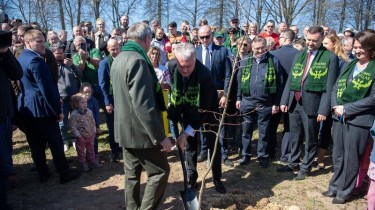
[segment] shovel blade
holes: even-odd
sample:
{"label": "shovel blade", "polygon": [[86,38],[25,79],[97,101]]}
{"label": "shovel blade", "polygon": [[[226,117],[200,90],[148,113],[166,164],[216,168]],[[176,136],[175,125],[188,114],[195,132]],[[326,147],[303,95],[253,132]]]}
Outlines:
{"label": "shovel blade", "polygon": [[196,192],[195,190],[188,190],[186,191],[180,191],[181,199],[182,197],[183,205],[185,210],[198,210],[199,204],[197,197]]}

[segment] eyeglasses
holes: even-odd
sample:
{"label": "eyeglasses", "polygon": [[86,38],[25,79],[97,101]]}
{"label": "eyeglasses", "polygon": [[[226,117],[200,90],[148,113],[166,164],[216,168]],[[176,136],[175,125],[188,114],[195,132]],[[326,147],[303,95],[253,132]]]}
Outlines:
{"label": "eyeglasses", "polygon": [[199,38],[203,40],[206,39],[210,39],[211,35],[206,35],[208,36],[199,36]]}
{"label": "eyeglasses", "polygon": [[244,47],[247,47],[248,45],[246,43],[241,45]]}
{"label": "eyeglasses", "polygon": [[240,22],[234,21],[231,22],[234,24],[238,24]]}

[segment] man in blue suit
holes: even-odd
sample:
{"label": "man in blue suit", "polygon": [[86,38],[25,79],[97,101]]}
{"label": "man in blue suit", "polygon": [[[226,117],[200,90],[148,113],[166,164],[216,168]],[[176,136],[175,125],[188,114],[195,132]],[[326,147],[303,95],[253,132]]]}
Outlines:
{"label": "man in blue suit", "polygon": [[25,45],[26,49],[21,53],[18,59],[23,71],[23,76],[20,81],[21,89],[21,93],[18,99],[18,107],[20,116],[24,127],[24,131],[28,140],[32,155],[41,183],[46,182],[52,175],[48,168],[46,161],[45,149],[48,143],[52,153],[54,163],[58,172],[60,173],[60,182],[63,184],[79,177],[80,173],[76,171],[69,170],[69,166],[66,161],[65,155],[63,149],[63,143],[59,128],[58,122],[62,120],[63,116],[61,108],[60,98],[57,86],[52,77],[51,71],[41,56],[45,53],[45,40],[42,33],[37,30],[29,30],[24,34]]}
{"label": "man in blue suit", "polygon": [[[223,90],[224,92],[220,98],[218,106],[222,108],[224,107],[227,99],[228,92],[228,88],[231,75],[231,62],[229,58],[228,50],[224,47],[215,45],[212,39],[212,35],[211,28],[206,25],[201,26],[198,32],[198,36],[201,42],[200,46],[196,48],[196,58],[207,67],[210,71],[215,85],[217,90]],[[221,136],[220,140],[221,144],[221,151],[222,159],[225,165],[229,166],[233,166],[233,164],[228,158],[228,148],[227,139],[223,137],[226,135],[232,137],[234,136],[233,131],[231,136],[229,133],[229,130],[235,131],[233,126],[224,126],[224,128],[221,132]],[[233,93],[230,95],[227,112],[229,114],[234,114],[235,108],[236,95],[235,93],[236,87],[232,87]],[[200,155],[198,157],[198,161],[202,161],[207,155],[207,147],[205,142],[205,138],[202,138],[201,151]]]}
{"label": "man in blue suit", "polygon": [[106,121],[109,133],[109,138],[112,157],[111,157],[113,162],[118,162],[119,156],[119,145],[115,142],[114,137],[114,109],[113,105],[114,105],[113,93],[112,84],[110,76],[110,69],[115,58],[120,52],[120,46],[116,39],[110,39],[107,43],[107,48],[109,55],[104,60],[100,61],[99,65],[98,74],[99,85],[104,97],[105,111]]}
{"label": "man in blue suit", "polygon": [[[281,48],[277,50],[271,52],[271,54],[275,56],[279,61],[283,74],[283,80],[284,78],[283,84],[285,84],[292,67],[293,62],[295,58],[299,51],[293,47],[293,40],[295,40],[296,35],[293,30],[287,29],[282,32],[279,37],[279,41]],[[283,116],[283,120],[284,126],[283,136],[281,146],[281,154],[280,161],[287,162],[290,154],[289,143],[290,136],[289,121],[289,117],[287,113],[280,112],[272,116],[270,127],[269,129],[270,135],[268,147],[268,153],[271,159],[275,158],[275,151],[277,136],[277,128],[280,121],[281,115]]]}

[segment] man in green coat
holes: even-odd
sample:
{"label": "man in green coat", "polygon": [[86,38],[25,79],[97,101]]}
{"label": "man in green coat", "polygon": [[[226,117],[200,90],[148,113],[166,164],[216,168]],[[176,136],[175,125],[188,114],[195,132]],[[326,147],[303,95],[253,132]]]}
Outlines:
{"label": "man in green coat", "polygon": [[[152,38],[151,30],[145,25],[141,23],[136,23],[129,28],[127,33],[129,40],[122,48],[122,52],[117,56],[112,65],[111,72],[114,100],[116,112],[114,124],[115,140],[123,149],[125,176],[125,201],[127,210],[144,209],[156,209],[160,203],[167,184],[170,169],[167,160],[166,152],[170,152],[172,145],[170,139],[165,136],[161,115],[161,111],[165,110],[165,107],[160,85],[157,79],[156,74],[146,53],[148,51]],[[140,177],[143,168],[148,175],[148,179],[142,201],[140,194]]]}

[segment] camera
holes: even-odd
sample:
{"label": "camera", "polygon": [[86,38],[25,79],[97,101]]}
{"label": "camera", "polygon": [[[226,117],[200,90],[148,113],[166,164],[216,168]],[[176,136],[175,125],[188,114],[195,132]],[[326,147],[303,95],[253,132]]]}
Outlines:
{"label": "camera", "polygon": [[4,48],[12,46],[12,32],[2,31],[0,31],[0,48]]}

